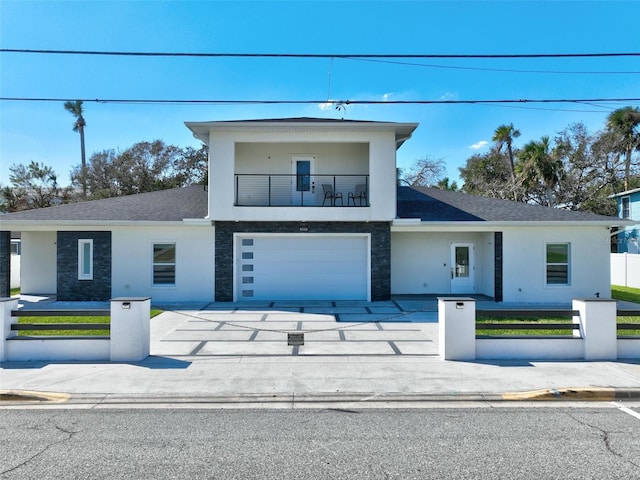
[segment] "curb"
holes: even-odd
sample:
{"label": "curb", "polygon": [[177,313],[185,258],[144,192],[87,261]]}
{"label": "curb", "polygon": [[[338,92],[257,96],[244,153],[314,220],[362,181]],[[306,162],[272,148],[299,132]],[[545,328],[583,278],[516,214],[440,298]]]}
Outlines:
{"label": "curb", "polygon": [[412,394],[392,393],[329,393],[307,394],[282,393],[272,394],[248,394],[212,396],[208,395],[184,396],[177,395],[117,394],[74,394],[11,390],[0,390],[0,406],[9,406],[34,404],[62,404],[72,406],[100,406],[104,408],[119,408],[125,405],[141,408],[165,405],[218,408],[336,408],[336,406],[354,408],[416,408],[422,404],[476,402],[572,401],[609,401],[627,399],[640,399],[640,388],[600,388],[578,387],[576,388],[553,388],[521,392],[487,393]]}
{"label": "curb", "polygon": [[70,394],[49,392],[41,392],[21,390],[0,390],[0,403],[7,402],[36,402],[57,403],[67,402],[71,396]]}
{"label": "curb", "polygon": [[502,400],[509,401],[529,401],[533,400],[538,401],[568,400],[577,401],[610,401],[624,399],[636,399],[640,398],[640,388],[605,388],[597,387],[595,388],[585,387],[552,388],[539,390],[520,392],[507,392],[502,395]]}

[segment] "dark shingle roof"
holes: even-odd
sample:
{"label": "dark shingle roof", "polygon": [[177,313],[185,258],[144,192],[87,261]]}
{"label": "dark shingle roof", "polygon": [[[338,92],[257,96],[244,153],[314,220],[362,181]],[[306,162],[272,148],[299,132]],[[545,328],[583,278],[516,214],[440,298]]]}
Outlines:
{"label": "dark shingle roof", "polygon": [[566,222],[584,221],[609,222],[613,225],[620,219],[586,212],[581,212],[533,205],[512,201],[478,196],[432,188],[422,187],[398,187],[398,198],[397,213],[399,218],[418,218],[426,222],[456,222],[476,221],[499,222],[505,221],[524,222],[545,222],[549,221]]}
{"label": "dark shingle roof", "polygon": [[186,218],[203,218],[207,216],[208,210],[208,193],[203,185],[193,185],[188,187],[104,199],[11,213],[0,217],[0,221],[47,221],[51,222],[62,221],[181,221]]}

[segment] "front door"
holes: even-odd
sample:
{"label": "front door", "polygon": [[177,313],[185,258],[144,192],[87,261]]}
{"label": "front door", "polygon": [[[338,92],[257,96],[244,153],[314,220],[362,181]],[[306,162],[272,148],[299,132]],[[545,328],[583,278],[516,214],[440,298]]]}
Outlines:
{"label": "front door", "polygon": [[292,157],[292,205],[315,205],[315,181],[313,177],[313,157]]}
{"label": "front door", "polygon": [[455,243],[451,245],[451,293],[474,293],[474,245],[469,243]]}

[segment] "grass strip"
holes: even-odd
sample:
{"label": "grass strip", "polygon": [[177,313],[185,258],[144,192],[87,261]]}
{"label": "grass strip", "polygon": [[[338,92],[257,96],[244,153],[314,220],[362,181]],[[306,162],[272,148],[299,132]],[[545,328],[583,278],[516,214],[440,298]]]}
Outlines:
{"label": "grass strip", "polygon": [[534,325],[558,323],[564,323],[568,325],[572,325],[572,320],[565,317],[536,318],[532,317],[517,317],[509,318],[477,317],[476,335],[490,335],[494,336],[498,335],[513,336],[541,336],[558,335],[573,336],[573,329],[567,329],[485,329],[480,326],[484,323],[494,323],[499,324],[518,323]]}
{"label": "grass strip", "polygon": [[[51,316],[49,317],[21,317],[17,320],[19,324],[30,324],[81,323],[87,323],[106,324],[110,323],[110,317],[88,316]],[[109,331],[101,330],[93,330],[89,329],[83,330],[61,330],[40,330],[18,331],[18,336],[109,336]],[[152,318],[163,312],[163,310],[157,309],[151,309],[150,318]]]}

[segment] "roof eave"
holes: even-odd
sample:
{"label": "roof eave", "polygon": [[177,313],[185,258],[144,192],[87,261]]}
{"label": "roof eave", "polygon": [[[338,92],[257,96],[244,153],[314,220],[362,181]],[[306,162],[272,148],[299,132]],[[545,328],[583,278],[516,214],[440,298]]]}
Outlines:
{"label": "roof eave", "polygon": [[435,228],[488,230],[497,228],[514,227],[548,227],[571,226],[587,226],[611,228],[628,225],[622,221],[595,220],[585,221],[568,221],[564,220],[548,221],[423,221],[419,219],[397,219],[392,222],[391,228],[398,230],[416,228],[424,229]]}
{"label": "roof eave", "polygon": [[59,230],[66,227],[87,228],[91,228],[98,229],[107,227],[128,226],[144,226],[148,227],[159,226],[211,226],[211,220],[201,219],[186,219],[182,220],[160,221],[144,221],[136,220],[132,221],[116,220],[101,221],[97,220],[70,220],[53,222],[49,221],[35,220],[17,220],[2,223],[2,230],[23,231],[44,231]]}

